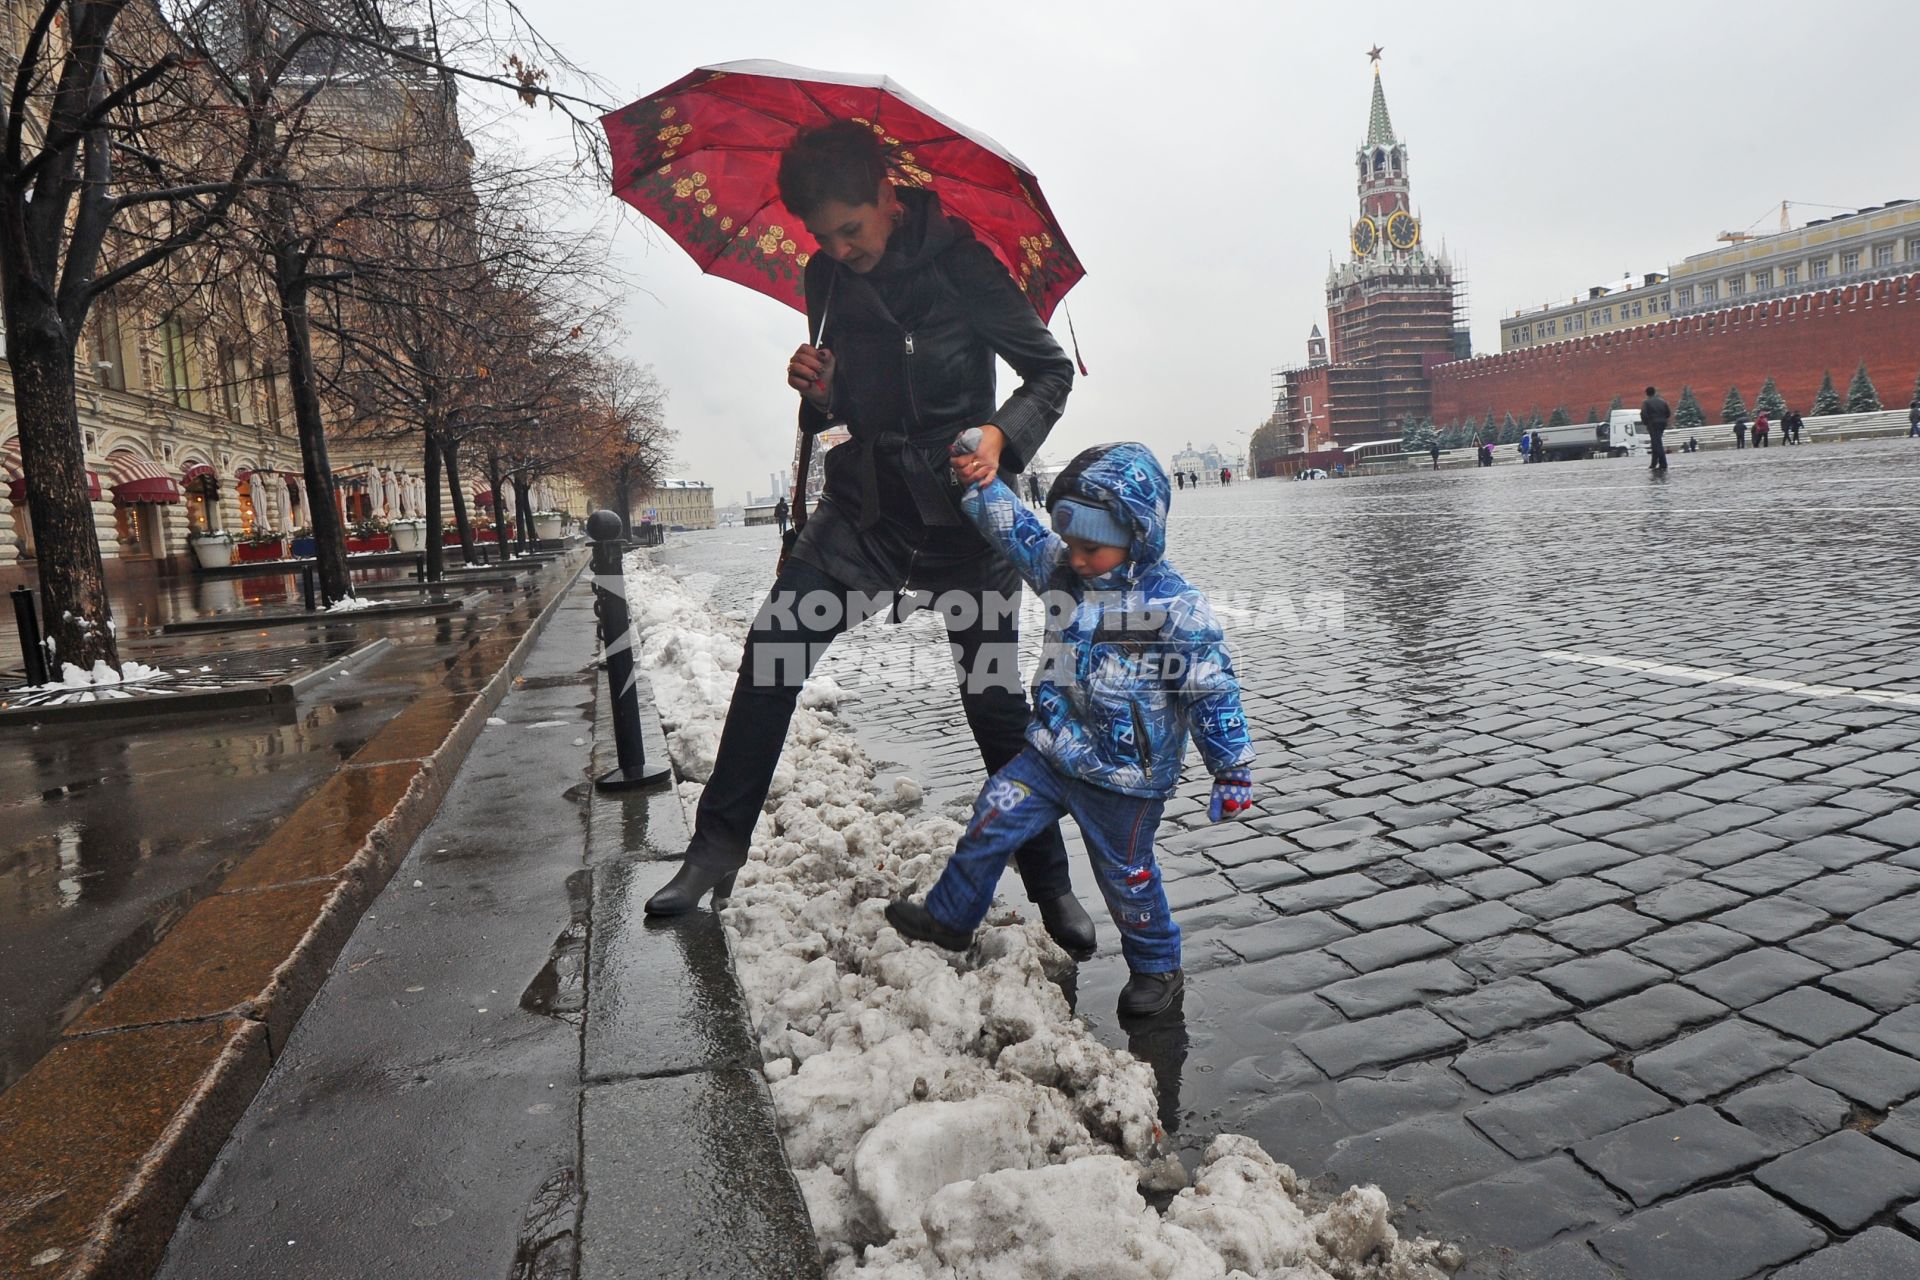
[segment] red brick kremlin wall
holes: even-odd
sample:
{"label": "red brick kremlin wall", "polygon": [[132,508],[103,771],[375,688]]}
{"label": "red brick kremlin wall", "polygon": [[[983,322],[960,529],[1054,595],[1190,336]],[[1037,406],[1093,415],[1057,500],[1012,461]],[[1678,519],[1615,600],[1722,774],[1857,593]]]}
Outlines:
{"label": "red brick kremlin wall", "polygon": [[1544,416],[1564,406],[1577,422],[1592,408],[1603,410],[1617,394],[1627,406],[1636,406],[1650,383],[1676,405],[1683,384],[1690,385],[1710,422],[1716,422],[1729,385],[1737,387],[1750,407],[1767,377],[1773,377],[1790,407],[1807,410],[1827,370],[1843,399],[1857,363],[1864,359],[1882,401],[1888,408],[1907,405],[1920,372],[1920,273],[1712,312],[1437,366],[1432,368],[1433,420],[1440,425],[1512,412],[1517,420],[1536,409]]}

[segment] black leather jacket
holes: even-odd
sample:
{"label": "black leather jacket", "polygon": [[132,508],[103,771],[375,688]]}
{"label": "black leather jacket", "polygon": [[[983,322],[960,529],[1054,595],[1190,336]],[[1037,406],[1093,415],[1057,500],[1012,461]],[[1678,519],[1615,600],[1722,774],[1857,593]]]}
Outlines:
{"label": "black leather jacket", "polygon": [[[965,224],[948,218],[931,192],[903,188],[898,195],[907,213],[880,263],[863,277],[822,254],[808,261],[804,277],[811,333],[825,320],[824,342],[837,361],[829,413],[802,402],[799,426],[811,434],[843,421],[853,438],[826,455],[824,501],[810,518],[793,554],[856,587],[894,587],[929,570],[993,555],[958,507],[960,492],[947,467],[948,445],[968,427],[993,423],[1006,435],[1002,476],[1018,473],[1038,450],[1063,409],[1075,370],[1008,273]],[[1001,403],[995,396],[995,354],[1021,375],[1022,383]]]}

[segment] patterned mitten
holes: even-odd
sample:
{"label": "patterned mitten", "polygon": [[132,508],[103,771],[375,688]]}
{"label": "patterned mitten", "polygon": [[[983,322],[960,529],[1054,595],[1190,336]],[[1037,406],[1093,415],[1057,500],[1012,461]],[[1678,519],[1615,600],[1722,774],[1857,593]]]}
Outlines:
{"label": "patterned mitten", "polygon": [[1216,775],[1208,811],[1210,821],[1217,822],[1230,818],[1251,807],[1251,771],[1245,767],[1234,767]]}

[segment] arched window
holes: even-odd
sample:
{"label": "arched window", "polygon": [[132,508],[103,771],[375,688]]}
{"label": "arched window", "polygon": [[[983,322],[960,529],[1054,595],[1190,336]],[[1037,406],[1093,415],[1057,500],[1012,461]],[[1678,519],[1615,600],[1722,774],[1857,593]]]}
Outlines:
{"label": "arched window", "polygon": [[1385,150],[1381,148],[1376,148],[1373,158],[1375,173],[1384,173],[1386,169],[1387,156]]}

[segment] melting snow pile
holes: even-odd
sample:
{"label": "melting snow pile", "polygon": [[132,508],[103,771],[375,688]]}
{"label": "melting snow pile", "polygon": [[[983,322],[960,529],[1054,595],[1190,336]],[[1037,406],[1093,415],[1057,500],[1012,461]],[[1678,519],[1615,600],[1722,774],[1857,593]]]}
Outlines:
{"label": "melting snow pile", "polygon": [[331,614],[351,612],[373,607],[375,601],[369,598],[346,596],[325,607],[324,612]]}
{"label": "melting snow pile", "polygon": [[[1164,1214],[1147,1205],[1141,1186],[1170,1191],[1186,1182],[1177,1160],[1162,1151],[1152,1070],[1127,1053],[1104,1046],[1073,1017],[1049,973],[1069,963],[1039,927],[999,901],[968,956],[906,943],[882,920],[885,901],[929,889],[961,831],[952,819],[916,813],[920,790],[903,778],[881,795],[874,766],[834,715],[841,691],[818,678],[803,693],[752,852],[724,917],[755,1022],[781,1130],[833,1280],[1065,1280],[1082,1277],[1104,1280],[1438,1280],[1459,1254],[1432,1241],[1399,1239],[1378,1188],[1353,1188],[1318,1212],[1304,1202],[1294,1174],[1246,1137],[1220,1136]],[[712,769],[718,736],[736,678],[745,623],[725,618],[643,555],[632,556],[627,578],[634,623],[690,811]]]}

